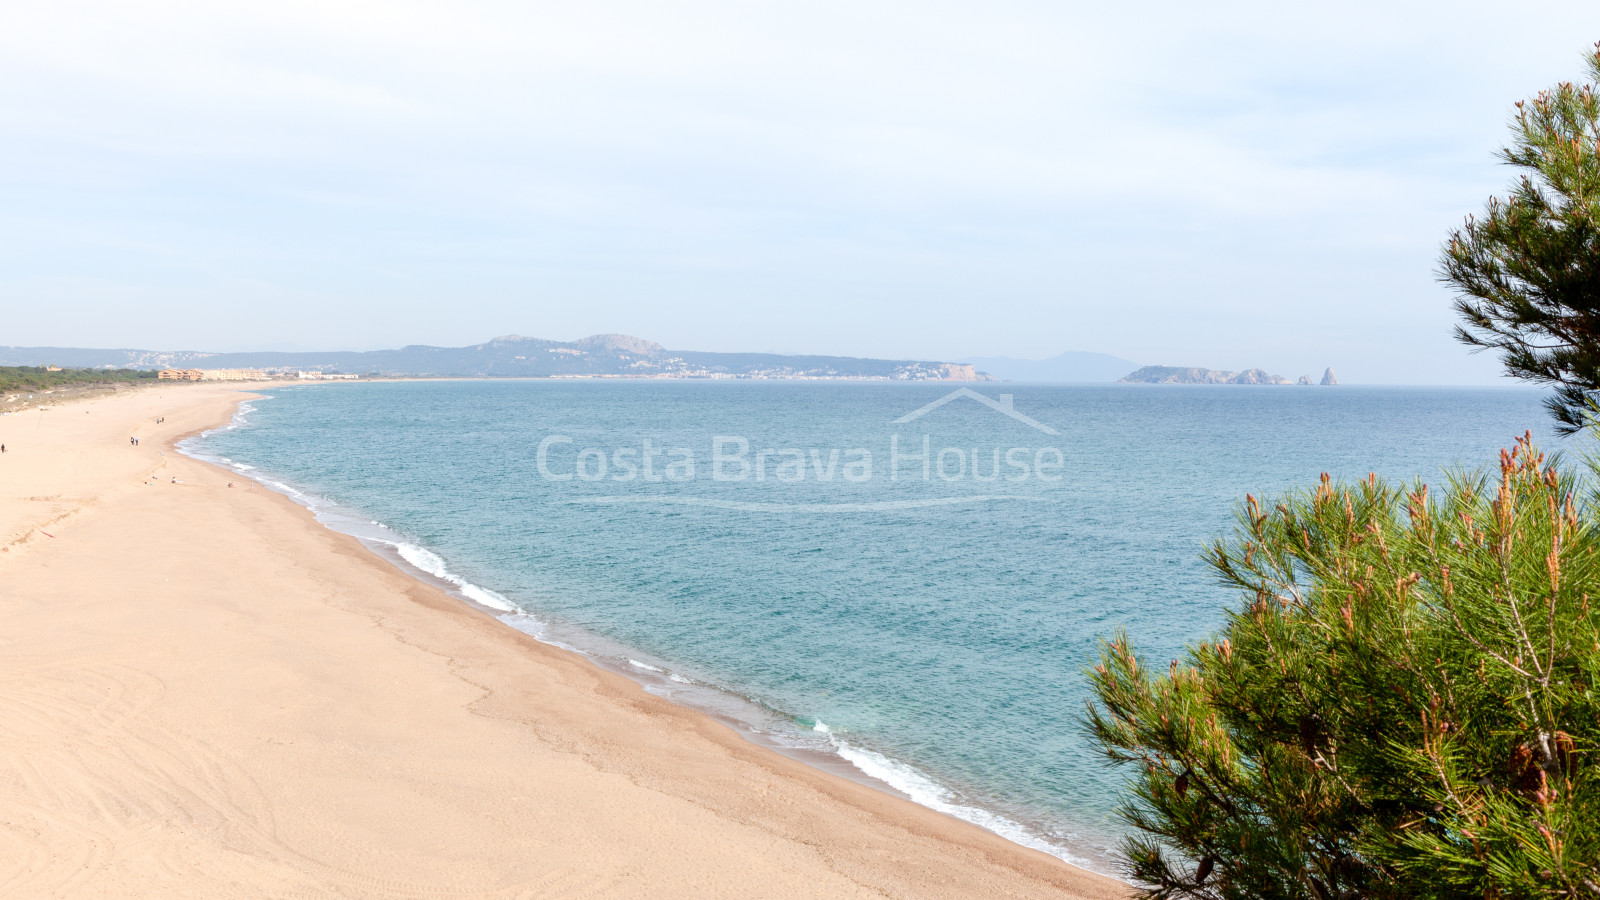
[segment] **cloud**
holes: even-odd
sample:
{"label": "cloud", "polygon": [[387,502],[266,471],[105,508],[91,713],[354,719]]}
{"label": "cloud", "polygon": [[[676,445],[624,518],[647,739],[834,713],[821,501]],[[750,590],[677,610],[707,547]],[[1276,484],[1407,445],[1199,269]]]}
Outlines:
{"label": "cloud", "polygon": [[[1352,378],[1489,377],[1494,367],[1449,345],[1447,297],[1427,275],[1443,232],[1506,181],[1491,159],[1511,101],[1578,72],[1584,40],[1600,37],[1600,13],[1588,4],[1359,4],[1329,10],[1273,4],[845,3],[156,3],[31,4],[6,12],[0,40],[0,235],[6,295],[141,297],[175,321],[213,296],[245,294],[286,314],[260,340],[320,345],[468,341],[511,330],[565,337],[598,330],[635,331],[676,346],[946,357],[981,352],[1044,356],[1075,346],[1152,361],[1307,370],[1334,363]],[[76,317],[34,312],[13,323],[16,341],[152,343],[143,309],[84,328]],[[226,316],[183,316],[185,345],[230,347],[239,326]],[[451,322],[418,335],[406,324],[447,301]],[[1348,340],[1369,328],[1388,333],[1377,342]]]}

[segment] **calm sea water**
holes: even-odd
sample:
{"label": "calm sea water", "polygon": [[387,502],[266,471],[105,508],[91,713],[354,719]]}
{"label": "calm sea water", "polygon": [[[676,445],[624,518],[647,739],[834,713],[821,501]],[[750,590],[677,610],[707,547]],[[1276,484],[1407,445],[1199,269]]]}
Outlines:
{"label": "calm sea water", "polygon": [[1312,484],[1319,474],[1437,478],[1442,466],[1484,465],[1528,427],[1557,449],[1535,391],[1448,389],[982,385],[929,410],[952,386],[875,384],[496,381],[351,384],[275,388],[233,427],[200,438],[189,447],[297,494],[327,521],[450,581],[515,625],[633,673],[653,690],[736,718],[755,738],[810,758],[841,760],[917,799],[1061,856],[1107,870],[1116,829],[1110,814],[1116,781],[1087,745],[1078,723],[1097,640],[1122,627],[1158,666],[1213,629],[1230,597],[1197,559],[1204,542],[1231,527],[1231,506],[1248,491],[1263,495]]}

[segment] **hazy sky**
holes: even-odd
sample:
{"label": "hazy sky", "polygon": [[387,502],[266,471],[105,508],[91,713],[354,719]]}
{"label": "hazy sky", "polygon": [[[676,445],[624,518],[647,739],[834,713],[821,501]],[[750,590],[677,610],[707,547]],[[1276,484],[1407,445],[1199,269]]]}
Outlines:
{"label": "hazy sky", "polygon": [[506,332],[561,339],[617,330],[683,349],[803,352],[944,359],[1099,350],[1148,364],[1263,367],[1291,377],[1333,365],[1348,382],[1489,382],[1499,365],[1450,341],[1449,296],[1431,274],[1445,232],[1510,180],[1493,158],[1514,101],[1582,73],[1580,53],[1600,37],[1600,3],[1021,3],[607,3],[67,2],[0,5],[0,343],[202,349],[341,348],[474,343]]}

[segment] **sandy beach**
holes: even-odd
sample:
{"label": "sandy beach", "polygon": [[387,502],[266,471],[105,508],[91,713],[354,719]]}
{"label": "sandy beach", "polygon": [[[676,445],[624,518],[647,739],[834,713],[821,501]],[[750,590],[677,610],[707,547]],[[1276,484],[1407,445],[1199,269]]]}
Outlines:
{"label": "sandy beach", "polygon": [[401,571],[280,495],[173,451],[175,439],[226,422],[243,396],[236,385],[156,386],[0,418],[0,755],[0,897],[488,897],[507,898],[690,897],[1101,898],[1127,896],[1125,887],[946,816],[757,747],[706,715],[673,705],[574,654],[543,645]]}

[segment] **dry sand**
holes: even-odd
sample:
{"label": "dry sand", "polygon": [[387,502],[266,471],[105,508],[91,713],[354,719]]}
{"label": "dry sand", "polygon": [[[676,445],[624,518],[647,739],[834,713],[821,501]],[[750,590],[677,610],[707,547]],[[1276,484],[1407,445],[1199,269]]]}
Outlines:
{"label": "dry sand", "polygon": [[964,823],[756,747],[707,716],[668,703],[581,657],[541,644],[402,572],[283,497],[173,451],[172,440],[226,421],[242,396],[236,387],[174,384],[0,417],[0,714],[0,897],[494,897],[498,898],[703,897],[1122,897],[1128,889]]}

